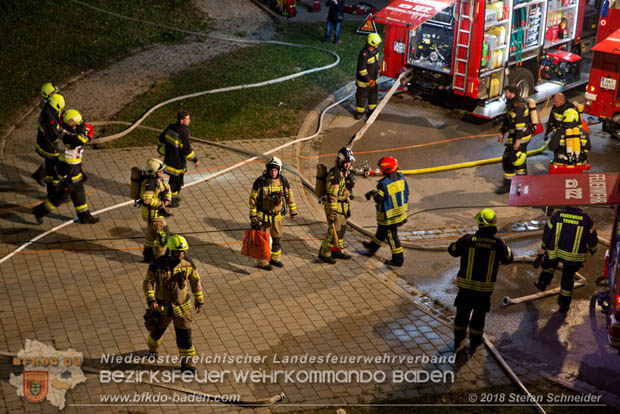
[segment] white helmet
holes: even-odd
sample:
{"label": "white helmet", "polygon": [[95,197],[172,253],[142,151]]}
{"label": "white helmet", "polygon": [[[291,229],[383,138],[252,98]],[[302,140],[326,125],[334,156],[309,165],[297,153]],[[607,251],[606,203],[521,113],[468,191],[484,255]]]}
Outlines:
{"label": "white helmet", "polygon": [[160,160],[156,158],[152,158],[147,161],[147,163],[145,169],[145,174],[155,177],[157,174],[157,172],[163,170],[165,166],[163,162]]}
{"label": "white helmet", "polygon": [[265,165],[267,170],[268,171],[274,168],[275,168],[280,172],[282,168],[282,162],[279,158],[274,156],[267,161]]}

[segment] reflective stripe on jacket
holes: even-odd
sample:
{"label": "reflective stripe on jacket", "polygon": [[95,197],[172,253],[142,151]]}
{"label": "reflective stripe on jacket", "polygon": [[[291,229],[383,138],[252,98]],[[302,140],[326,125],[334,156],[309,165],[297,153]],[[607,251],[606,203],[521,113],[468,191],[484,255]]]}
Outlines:
{"label": "reflective stripe on jacket", "polygon": [[592,252],[596,250],[596,246],[598,241],[597,233],[592,219],[578,208],[569,207],[562,210],[556,211],[548,222],[543,231],[542,248],[546,250],[549,259],[561,259],[562,261],[582,263],[586,261],[588,251]]}
{"label": "reflective stripe on jacket", "polygon": [[408,202],[409,190],[408,185],[403,175],[399,172],[394,172],[383,178],[379,182],[377,186],[378,199],[376,216],[378,225],[399,225],[406,221],[408,210]]}

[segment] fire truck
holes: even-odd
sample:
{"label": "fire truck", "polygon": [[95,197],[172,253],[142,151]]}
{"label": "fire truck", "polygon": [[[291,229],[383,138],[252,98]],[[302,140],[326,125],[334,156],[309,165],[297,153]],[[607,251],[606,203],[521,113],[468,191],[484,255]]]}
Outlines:
{"label": "fire truck", "polygon": [[620,139],[620,1],[613,5],[607,0],[603,6],[597,38],[597,44],[592,48],[594,52],[589,82],[586,88],[585,99],[585,113],[599,117],[602,123],[602,130],[608,132],[613,137]]}
{"label": "fire truck", "polygon": [[504,85],[517,84],[523,97],[530,97],[539,103],[556,92],[587,84],[589,63],[581,56],[594,45],[599,13],[603,0],[394,0],[372,17],[374,21],[385,25],[384,59],[382,73],[395,79],[404,67],[413,69],[412,87],[430,93],[442,90],[464,97],[474,108],[472,115],[483,118],[493,118],[503,113],[505,108],[502,97]]}
{"label": "fire truck", "polygon": [[557,206],[612,205],[615,209],[609,246],[606,256],[603,274],[607,280],[609,290],[605,296],[606,303],[603,307],[606,318],[609,344],[620,351],[620,181],[620,173],[591,173],[589,174],[539,175],[517,176],[513,178],[508,202],[512,206],[547,206],[550,202]]}

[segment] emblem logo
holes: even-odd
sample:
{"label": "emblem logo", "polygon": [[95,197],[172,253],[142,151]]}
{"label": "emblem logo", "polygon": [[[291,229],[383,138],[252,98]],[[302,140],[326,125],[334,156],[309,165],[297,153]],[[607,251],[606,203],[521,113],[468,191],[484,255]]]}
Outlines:
{"label": "emblem logo", "polygon": [[40,402],[46,399],[49,388],[49,376],[47,371],[23,371],[23,391],[26,399],[31,402]]}

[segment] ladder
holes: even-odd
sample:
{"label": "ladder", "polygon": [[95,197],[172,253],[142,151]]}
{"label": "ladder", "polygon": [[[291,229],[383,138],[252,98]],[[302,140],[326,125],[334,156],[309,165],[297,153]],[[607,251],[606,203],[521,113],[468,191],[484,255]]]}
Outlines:
{"label": "ladder", "polygon": [[452,88],[465,94],[466,90],[469,65],[469,53],[472,40],[472,30],[474,23],[474,5],[475,0],[458,0],[458,13],[456,43],[454,58],[454,64],[453,83]]}

